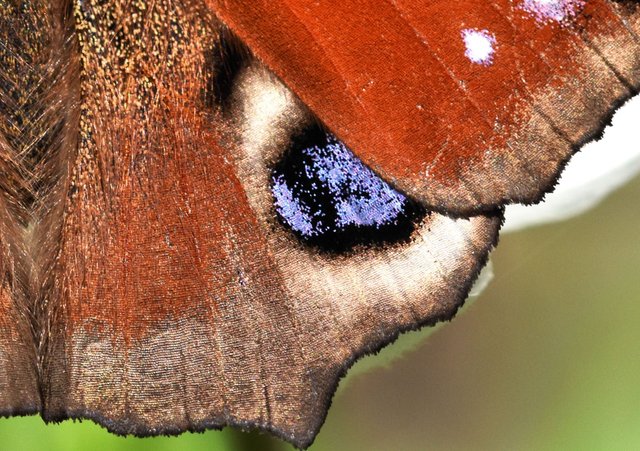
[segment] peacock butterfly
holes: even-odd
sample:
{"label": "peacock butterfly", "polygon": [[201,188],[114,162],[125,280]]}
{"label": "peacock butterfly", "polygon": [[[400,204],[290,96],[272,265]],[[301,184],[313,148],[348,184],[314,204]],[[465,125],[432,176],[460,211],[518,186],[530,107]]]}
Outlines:
{"label": "peacock butterfly", "polygon": [[301,447],[309,446],[322,423],[338,380],[354,360],[391,342],[401,332],[453,317],[496,241],[504,203],[537,200],[549,189],[571,152],[597,133],[611,111],[640,85],[640,11],[636,2],[607,0],[411,2],[258,1],[30,0],[1,4],[0,150],[3,169],[0,232],[2,274],[0,356],[0,412],[6,415],[40,412],[46,421],[90,417],[117,434],[156,435],[232,425],[265,429]]}

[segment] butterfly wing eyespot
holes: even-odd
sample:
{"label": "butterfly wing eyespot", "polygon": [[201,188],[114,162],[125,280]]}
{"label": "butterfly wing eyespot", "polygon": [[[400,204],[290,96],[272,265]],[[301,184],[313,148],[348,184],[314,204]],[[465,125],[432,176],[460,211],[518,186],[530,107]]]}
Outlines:
{"label": "butterfly wing eyespot", "polygon": [[[394,202],[409,198],[396,191],[361,163],[315,120],[304,104],[256,60],[239,76],[228,115],[233,119],[232,141],[237,142],[236,161],[237,173],[245,188],[248,200],[259,220],[270,250],[282,276],[285,290],[291,300],[301,335],[302,351],[304,357],[319,364],[312,366],[315,387],[324,387],[320,395],[321,417],[339,376],[358,356],[375,349],[394,339],[399,332],[448,318],[457,310],[493,244],[500,221],[499,214],[458,220],[436,214],[429,214],[419,205],[399,210]],[[307,204],[319,208],[309,214],[329,215],[324,209],[328,207],[335,219],[324,224],[339,225],[338,198],[351,194],[362,195],[360,183],[370,189],[376,187],[379,193],[366,192],[367,202],[379,202],[377,214],[356,219],[365,222],[382,222],[392,217],[389,228],[378,237],[373,226],[374,243],[365,240],[366,245],[354,245],[351,237],[338,244],[334,234],[320,240],[334,240],[327,248],[326,243],[311,243],[295,236],[285,218],[276,219],[278,199],[274,194],[274,179],[287,181]],[[312,439],[319,425],[320,417],[309,415],[305,440],[293,439],[299,446]],[[325,188],[310,189],[312,184],[320,185],[321,179],[326,180]],[[345,181],[344,185],[333,185],[335,196],[329,186],[339,179]],[[404,213],[408,222],[392,224]],[[317,164],[313,169],[309,162],[315,158]]]}
{"label": "butterfly wing eyespot", "polygon": [[300,136],[294,139],[288,151],[274,169],[272,175],[272,191],[277,214],[281,222],[289,228],[304,242],[330,252],[344,252],[358,245],[379,245],[407,242],[420,221],[425,218],[426,212],[423,207],[395,190],[366,167],[335,137],[318,127],[307,128]]}

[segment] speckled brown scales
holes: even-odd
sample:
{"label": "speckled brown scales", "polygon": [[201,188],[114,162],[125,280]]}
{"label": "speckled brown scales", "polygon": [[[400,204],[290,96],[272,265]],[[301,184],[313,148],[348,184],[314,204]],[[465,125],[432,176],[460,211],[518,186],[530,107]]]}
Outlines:
{"label": "speckled brown scales", "polygon": [[[14,47],[2,56],[5,61],[27,61],[23,68],[3,66],[2,96],[16,101],[3,103],[2,146],[10,175],[3,190],[1,241],[6,278],[2,300],[0,405],[4,414],[40,412],[47,421],[73,417],[92,418],[118,434],[150,435],[233,425],[268,429],[302,447],[309,444],[319,429],[340,376],[356,357],[391,342],[401,331],[449,318],[457,311],[495,240],[500,217],[490,215],[456,220],[433,214],[424,219],[407,243],[382,248],[357,249],[346,255],[328,255],[303,246],[274,219],[268,166],[283,152],[294,131],[315,120],[305,106],[258,62],[249,60],[235,81],[231,100],[224,110],[208,102],[214,66],[208,56],[216,54],[222,27],[204,5],[194,1],[86,1],[34,5],[15,18],[16,5],[1,12],[0,31],[11,33],[16,19],[27,25],[24,36],[12,38]],[[265,118],[263,97],[279,99]],[[38,53],[38,65],[27,59]],[[20,129],[11,128],[19,117]]]}

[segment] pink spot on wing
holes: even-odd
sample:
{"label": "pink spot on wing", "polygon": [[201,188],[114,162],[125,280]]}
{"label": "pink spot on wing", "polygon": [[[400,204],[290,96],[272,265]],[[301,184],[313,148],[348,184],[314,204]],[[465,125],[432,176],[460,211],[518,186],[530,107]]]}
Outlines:
{"label": "pink spot on wing", "polygon": [[522,0],[521,8],[532,15],[540,23],[547,23],[551,22],[564,23],[573,18],[578,14],[585,4],[585,0]]}
{"label": "pink spot on wing", "polygon": [[488,66],[492,64],[495,52],[496,38],[487,30],[465,29],[460,32],[466,48],[465,55],[472,63]]}

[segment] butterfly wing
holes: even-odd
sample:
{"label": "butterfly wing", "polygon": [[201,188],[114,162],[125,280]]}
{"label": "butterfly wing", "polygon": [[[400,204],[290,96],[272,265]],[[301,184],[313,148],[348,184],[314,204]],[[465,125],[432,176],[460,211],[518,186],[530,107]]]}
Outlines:
{"label": "butterfly wing", "polygon": [[226,106],[212,105],[210,95],[218,76],[210,55],[217,55],[223,34],[221,25],[196,3],[162,0],[150,3],[86,1],[75,4],[74,21],[79,43],[78,145],[70,156],[65,190],[58,193],[65,214],[56,216],[60,239],[42,297],[49,299],[47,314],[49,325],[42,377],[43,416],[50,421],[74,416],[92,418],[119,434],[150,435],[233,425],[268,429],[300,446],[309,445],[322,422],[339,378],[356,357],[379,349],[403,331],[450,318],[460,306],[495,241],[501,217],[494,213],[460,220],[426,212],[407,238],[394,244],[356,247],[349,252],[323,252],[300,241],[275,216],[272,168],[298,129],[315,120],[298,99],[256,61],[249,59],[235,78]]}
{"label": "butterfly wing", "polygon": [[490,209],[504,202],[534,202],[550,190],[563,164],[578,147],[600,131],[614,108],[640,87],[640,8],[637,1],[563,0],[548,2],[533,0],[449,0],[337,1],[207,0],[212,10],[364,161],[384,178],[437,210],[461,213]]}
{"label": "butterfly wing", "polygon": [[[398,332],[452,317],[495,241],[500,217],[491,213],[460,220],[426,212],[403,240],[378,246],[357,246],[347,252],[324,252],[297,238],[276,217],[296,202],[274,204],[273,169],[297,133],[316,120],[298,98],[254,60],[249,61],[229,88],[228,104],[218,106],[209,93],[220,88],[214,62],[222,37],[220,24],[198,3],[163,0],[155,3],[82,1],[68,10],[63,2],[34,3],[21,11],[3,5],[1,31],[8,34],[2,60],[15,65],[2,71],[2,165],[6,179],[0,206],[0,249],[2,269],[0,358],[2,413],[25,413],[42,408],[44,418],[90,417],[118,433],[153,434],[235,425],[268,429],[301,446],[309,444],[321,424],[338,379],[354,359],[393,340]],[[564,1],[556,9],[533,2],[459,2],[452,16],[450,2],[374,4],[363,0],[348,6],[361,12],[348,20],[339,2],[213,3],[215,10],[332,130],[385,179],[435,208],[460,212],[490,208],[505,200],[532,200],[545,190],[574,145],[594,133],[609,110],[638,86],[638,2],[594,2]]]}

